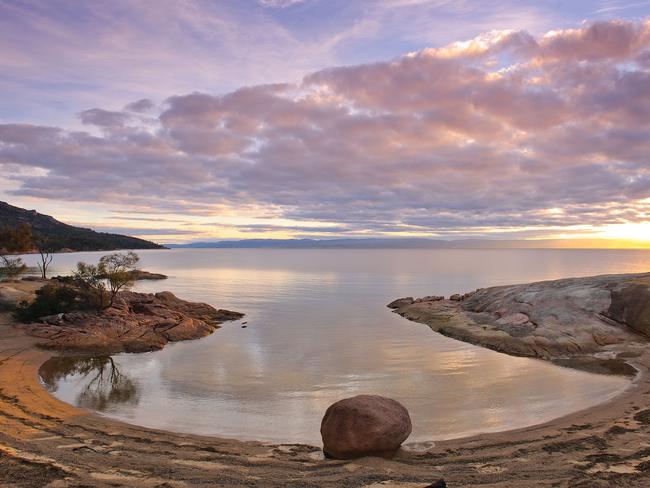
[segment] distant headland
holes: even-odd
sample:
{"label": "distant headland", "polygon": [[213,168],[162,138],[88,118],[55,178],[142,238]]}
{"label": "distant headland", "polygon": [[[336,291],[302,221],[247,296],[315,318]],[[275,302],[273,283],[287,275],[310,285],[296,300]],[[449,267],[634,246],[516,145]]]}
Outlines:
{"label": "distant headland", "polygon": [[0,201],[0,250],[7,247],[3,241],[7,240],[16,241],[10,235],[20,229],[23,232],[29,234],[29,239],[23,239],[25,242],[21,249],[16,249],[16,252],[28,252],[35,251],[39,245],[45,245],[50,252],[95,251],[106,251],[122,249],[161,249],[165,247],[146,240],[128,236],[94,231],[90,229],[72,226],[61,222],[50,216],[39,213],[34,210],[28,210],[13,206],[5,202]]}
{"label": "distant headland", "polygon": [[454,240],[436,239],[424,237],[392,237],[340,238],[321,239],[307,238],[273,239],[250,239],[207,241],[178,244],[164,244],[167,248],[194,249],[344,249],[601,249],[620,248],[643,249],[648,247],[643,245],[631,245],[618,240],[602,239],[489,239],[458,239]]}

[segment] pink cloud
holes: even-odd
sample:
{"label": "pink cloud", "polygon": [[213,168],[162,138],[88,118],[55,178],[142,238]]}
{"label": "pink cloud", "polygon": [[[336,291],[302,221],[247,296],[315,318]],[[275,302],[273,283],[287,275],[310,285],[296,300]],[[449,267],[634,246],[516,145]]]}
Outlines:
{"label": "pink cloud", "polygon": [[[285,218],[337,222],[347,229],[384,232],[407,224],[426,231],[449,231],[461,226],[529,227],[608,223],[647,218],[650,189],[650,141],[650,78],[644,65],[650,47],[649,22],[631,23],[612,21],[554,33],[535,38],[524,32],[489,33],[474,40],[409,55],[392,61],[324,70],[307,75],[300,83],[246,87],[221,96],[194,93],[167,98],[157,119],[145,123],[136,113],[154,108],[145,101],[134,102],[122,112],[93,109],[81,113],[82,121],[106,129],[101,136],[46,127],[0,124],[0,164],[39,167],[49,175],[22,174],[17,179],[16,194],[62,199],[62,187],[72,200],[134,201],[140,205],[180,209],[211,206],[265,208]],[[548,209],[568,209],[558,215]]]}

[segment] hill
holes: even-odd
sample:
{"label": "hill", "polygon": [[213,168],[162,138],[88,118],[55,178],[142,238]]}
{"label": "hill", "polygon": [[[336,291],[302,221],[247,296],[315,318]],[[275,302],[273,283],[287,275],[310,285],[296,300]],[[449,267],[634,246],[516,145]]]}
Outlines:
{"label": "hill", "polygon": [[123,235],[97,232],[90,229],[72,226],[61,222],[48,215],[41,214],[33,210],[28,210],[13,206],[5,202],[0,202],[0,228],[15,228],[22,224],[30,224],[34,240],[45,239],[53,251],[69,250],[74,251],[106,251],[122,249],[159,249],[164,247],[155,243],[141,239]]}

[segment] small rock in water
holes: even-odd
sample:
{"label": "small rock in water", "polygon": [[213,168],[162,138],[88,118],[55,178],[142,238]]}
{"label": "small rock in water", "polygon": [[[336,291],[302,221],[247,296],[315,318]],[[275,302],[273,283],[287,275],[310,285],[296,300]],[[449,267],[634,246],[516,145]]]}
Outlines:
{"label": "small rock in water", "polygon": [[247,325],[242,325],[241,328],[247,328]]}
{"label": "small rock in water", "polygon": [[327,410],[321,424],[321,433],[323,441],[323,450],[327,457],[342,459],[347,459],[371,455],[387,456],[392,455],[409,436],[412,428],[410,417],[405,407],[395,400],[377,395],[359,395],[354,397],[343,399],[331,405]]}

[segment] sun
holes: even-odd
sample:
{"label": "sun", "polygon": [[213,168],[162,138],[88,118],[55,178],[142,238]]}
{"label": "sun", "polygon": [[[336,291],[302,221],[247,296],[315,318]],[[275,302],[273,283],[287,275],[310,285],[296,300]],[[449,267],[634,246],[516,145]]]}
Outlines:
{"label": "sun", "polygon": [[643,221],[645,222],[617,224],[607,225],[600,234],[601,237],[606,238],[650,244],[650,221]]}

